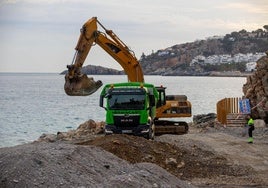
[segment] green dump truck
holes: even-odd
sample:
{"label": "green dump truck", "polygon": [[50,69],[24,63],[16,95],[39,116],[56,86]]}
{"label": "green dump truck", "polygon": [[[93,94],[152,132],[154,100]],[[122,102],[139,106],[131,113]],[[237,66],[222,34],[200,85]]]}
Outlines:
{"label": "green dump truck", "polygon": [[150,139],[154,139],[154,133],[155,129],[154,125],[154,121],[156,114],[156,104],[158,100],[158,92],[152,84],[136,82],[129,82],[123,83],[109,84],[105,85],[100,95],[100,106],[106,110],[106,117],[105,134],[112,134],[116,133],[131,134],[144,137]]}

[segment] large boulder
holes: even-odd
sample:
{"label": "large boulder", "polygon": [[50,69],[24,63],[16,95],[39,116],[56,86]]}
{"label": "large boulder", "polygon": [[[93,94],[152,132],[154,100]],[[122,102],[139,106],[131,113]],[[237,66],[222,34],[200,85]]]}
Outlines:
{"label": "large boulder", "polygon": [[51,142],[55,142],[60,140],[63,141],[78,142],[90,140],[90,139],[95,138],[96,135],[105,133],[104,132],[104,128],[105,122],[95,122],[94,120],[90,119],[89,120],[79,125],[79,127],[75,130],[70,130],[67,132],[59,132],[56,134],[45,134],[41,135],[39,139],[37,141],[41,142],[42,141]]}
{"label": "large boulder", "polygon": [[252,110],[252,114],[253,118],[258,118],[263,119],[267,124],[268,122],[268,51],[267,51],[265,56],[264,56],[257,61],[256,71],[251,75],[247,77],[247,81],[243,86],[243,92],[246,98],[250,99],[250,102]]}

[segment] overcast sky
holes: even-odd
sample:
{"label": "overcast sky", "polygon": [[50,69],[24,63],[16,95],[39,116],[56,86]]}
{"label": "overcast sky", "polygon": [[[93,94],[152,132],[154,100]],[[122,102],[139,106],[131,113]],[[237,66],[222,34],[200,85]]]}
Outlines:
{"label": "overcast sky", "polygon": [[[65,69],[66,65],[71,63],[75,50],[74,50],[79,36],[81,27],[90,17],[97,16],[99,21],[108,29],[113,30],[115,34],[135,52],[138,60],[143,52],[148,55],[153,51],[166,48],[174,45],[197,40],[216,35],[224,35],[233,31],[239,31],[243,29],[250,31],[259,29],[268,24],[268,0],[106,0],[0,0],[0,72],[60,72]],[[116,62],[98,46],[94,46],[91,50],[86,60],[84,66],[89,64],[121,69],[120,65]]]}

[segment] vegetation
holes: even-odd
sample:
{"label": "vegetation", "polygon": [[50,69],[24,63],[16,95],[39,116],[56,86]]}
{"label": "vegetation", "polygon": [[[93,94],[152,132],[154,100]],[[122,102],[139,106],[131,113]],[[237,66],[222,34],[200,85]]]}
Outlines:
{"label": "vegetation", "polygon": [[201,67],[203,68],[205,72],[216,71],[222,72],[225,71],[237,71],[244,72],[246,68],[246,62],[243,62],[239,63],[229,63],[213,65],[211,64],[206,64]]}

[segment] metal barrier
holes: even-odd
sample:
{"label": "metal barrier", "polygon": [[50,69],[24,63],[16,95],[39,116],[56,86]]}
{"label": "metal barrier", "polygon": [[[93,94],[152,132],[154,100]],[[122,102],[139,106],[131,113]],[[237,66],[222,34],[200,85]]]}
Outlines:
{"label": "metal barrier", "polygon": [[227,115],[231,113],[232,114],[239,114],[239,100],[241,100],[241,98],[225,98],[217,102],[217,120],[222,124],[227,124]]}

